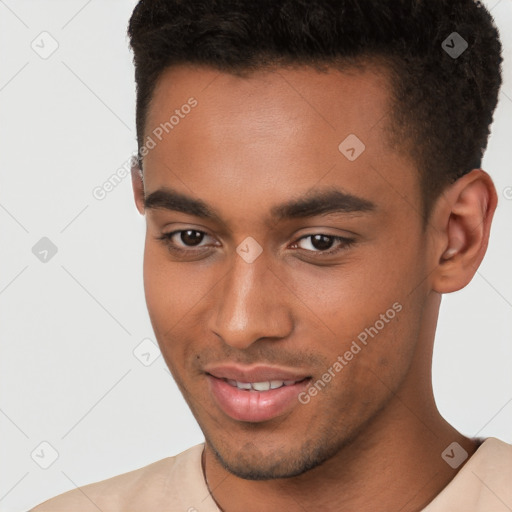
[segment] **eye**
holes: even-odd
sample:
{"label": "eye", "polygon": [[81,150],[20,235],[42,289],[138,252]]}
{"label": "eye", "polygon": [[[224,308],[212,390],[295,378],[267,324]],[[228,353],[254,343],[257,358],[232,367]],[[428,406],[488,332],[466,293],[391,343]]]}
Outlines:
{"label": "eye", "polygon": [[[302,249],[308,252],[317,253],[320,255],[331,255],[348,248],[353,244],[354,239],[351,239],[339,236],[320,234],[310,234],[302,237],[293,244],[293,246],[298,246]],[[300,244],[301,242],[306,242],[301,247]]]}
{"label": "eye", "polygon": [[192,252],[189,248],[200,247],[205,247],[204,245],[200,245],[204,238],[209,236],[205,232],[193,229],[187,229],[185,230],[179,230],[163,234],[157,239],[162,241],[171,251],[182,252]]}
{"label": "eye", "polygon": [[[343,250],[347,249],[354,243],[354,239],[347,238],[339,236],[322,234],[309,234],[302,237],[292,244],[291,249],[299,248],[301,250],[317,257],[333,255]],[[206,249],[209,245],[201,243],[208,237],[213,238],[203,231],[192,229],[185,229],[162,234],[157,239],[162,241],[170,251],[179,254],[187,253],[192,254],[199,251],[193,248],[201,248]]]}

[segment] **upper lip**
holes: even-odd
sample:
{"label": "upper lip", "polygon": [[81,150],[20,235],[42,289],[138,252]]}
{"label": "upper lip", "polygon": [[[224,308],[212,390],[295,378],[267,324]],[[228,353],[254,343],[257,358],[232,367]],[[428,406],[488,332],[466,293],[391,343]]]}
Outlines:
{"label": "upper lip", "polygon": [[204,368],[205,372],[217,378],[233,380],[240,382],[263,382],[275,380],[290,381],[301,381],[309,376],[305,373],[298,373],[297,370],[282,368],[274,366],[254,365],[256,366],[243,366],[232,364],[223,364]]}

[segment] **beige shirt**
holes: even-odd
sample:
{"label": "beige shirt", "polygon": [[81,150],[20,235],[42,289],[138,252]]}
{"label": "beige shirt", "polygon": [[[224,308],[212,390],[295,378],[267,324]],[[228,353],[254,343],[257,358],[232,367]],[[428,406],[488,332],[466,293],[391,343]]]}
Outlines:
{"label": "beige shirt", "polygon": [[[35,508],[30,512],[125,512],[219,512],[207,488],[201,466],[201,455],[204,444],[199,444],[173,457],[166,458],[139,469],[69,491],[45,502]],[[495,438],[487,438],[460,470],[455,477],[422,512],[512,512],[512,446]]]}

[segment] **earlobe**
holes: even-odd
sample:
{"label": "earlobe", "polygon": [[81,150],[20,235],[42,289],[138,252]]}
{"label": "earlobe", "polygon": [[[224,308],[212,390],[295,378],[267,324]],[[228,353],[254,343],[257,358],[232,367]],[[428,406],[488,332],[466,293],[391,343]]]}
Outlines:
{"label": "earlobe", "polygon": [[485,171],[479,169],[472,171],[459,179],[447,189],[442,198],[449,205],[437,216],[436,229],[440,235],[437,253],[437,267],[432,276],[432,288],[439,293],[448,293],[459,290],[464,287],[471,281],[485,254],[488,243],[492,219],[497,203],[497,194],[493,183],[490,177]]}

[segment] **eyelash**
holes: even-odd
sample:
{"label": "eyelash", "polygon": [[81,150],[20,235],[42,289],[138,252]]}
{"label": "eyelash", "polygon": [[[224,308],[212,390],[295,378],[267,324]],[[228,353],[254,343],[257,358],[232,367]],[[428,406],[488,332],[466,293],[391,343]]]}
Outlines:
{"label": "eyelash", "polygon": [[[314,255],[316,254],[320,256],[331,256],[351,247],[355,241],[353,238],[348,238],[332,235],[328,235],[321,233],[313,233],[315,234],[304,235],[291,244],[296,245],[301,240],[315,236],[322,235],[341,243],[334,249],[330,249],[323,251],[319,250],[315,251],[304,249],[298,249],[304,251],[305,251]],[[209,236],[207,232],[193,229],[185,229],[181,230],[177,230],[169,233],[165,233],[156,238],[164,243],[164,244],[170,251],[181,255],[186,253],[190,254],[196,252],[196,253],[201,251],[196,249],[196,250],[191,247],[190,249],[184,249],[173,244],[172,239],[173,236],[187,231],[192,231],[196,233],[200,233],[204,235]]]}

